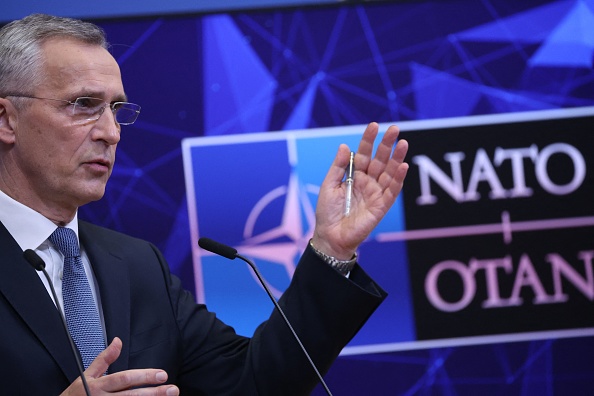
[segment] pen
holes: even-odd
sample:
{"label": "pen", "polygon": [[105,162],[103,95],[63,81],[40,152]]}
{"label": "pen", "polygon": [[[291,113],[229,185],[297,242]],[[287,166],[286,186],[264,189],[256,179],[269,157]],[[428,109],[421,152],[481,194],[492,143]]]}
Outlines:
{"label": "pen", "polygon": [[354,179],[354,159],[355,153],[351,151],[350,156],[349,164],[345,171],[346,181],[345,211],[344,215],[349,217],[351,207],[352,193],[352,187]]}

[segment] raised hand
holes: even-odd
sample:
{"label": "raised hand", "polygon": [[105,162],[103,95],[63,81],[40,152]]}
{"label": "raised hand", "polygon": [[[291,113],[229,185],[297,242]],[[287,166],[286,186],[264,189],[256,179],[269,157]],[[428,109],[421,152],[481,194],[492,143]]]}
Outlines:
{"label": "raised hand", "polygon": [[316,224],[311,243],[319,250],[338,259],[345,260],[350,259],[358,247],[378,224],[393,204],[401,191],[408,169],[408,164],[404,162],[409,143],[402,139],[395,145],[400,130],[395,126],[389,126],[372,158],[374,143],[380,129],[377,123],[370,123],[364,133],[355,156],[355,171],[351,206],[349,215],[345,216],[345,202],[346,186],[343,180],[344,174],[350,158],[350,149],[344,144],[340,145],[338,152],[321,186],[316,211]]}

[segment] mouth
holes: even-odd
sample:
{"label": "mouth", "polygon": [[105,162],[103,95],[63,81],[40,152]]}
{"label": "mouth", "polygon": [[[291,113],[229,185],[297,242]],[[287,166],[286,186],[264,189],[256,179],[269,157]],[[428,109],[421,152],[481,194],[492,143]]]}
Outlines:
{"label": "mouth", "polygon": [[103,159],[97,159],[85,162],[84,161],[84,165],[89,167],[94,170],[102,172],[109,171],[111,168],[111,162]]}

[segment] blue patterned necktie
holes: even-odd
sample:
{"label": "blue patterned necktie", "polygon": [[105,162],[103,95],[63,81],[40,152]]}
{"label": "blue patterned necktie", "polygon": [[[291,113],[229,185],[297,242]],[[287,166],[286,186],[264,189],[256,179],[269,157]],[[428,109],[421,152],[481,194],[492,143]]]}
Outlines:
{"label": "blue patterned necktie", "polygon": [[99,315],[84,268],[80,253],[77,237],[73,230],[63,227],[59,227],[50,235],[49,239],[64,256],[64,265],[62,282],[62,288],[64,307],[64,313],[69,331],[81,355],[85,370],[105,347],[105,343]]}

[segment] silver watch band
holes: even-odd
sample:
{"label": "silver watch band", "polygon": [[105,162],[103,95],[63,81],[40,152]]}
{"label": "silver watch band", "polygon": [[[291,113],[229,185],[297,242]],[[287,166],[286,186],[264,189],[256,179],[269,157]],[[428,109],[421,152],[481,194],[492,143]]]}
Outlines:
{"label": "silver watch band", "polygon": [[310,239],[309,244],[315,253],[324,261],[333,268],[343,275],[347,275],[353,268],[357,261],[357,256],[356,252],[350,260],[340,260],[334,257],[328,255],[320,251],[312,244]]}

